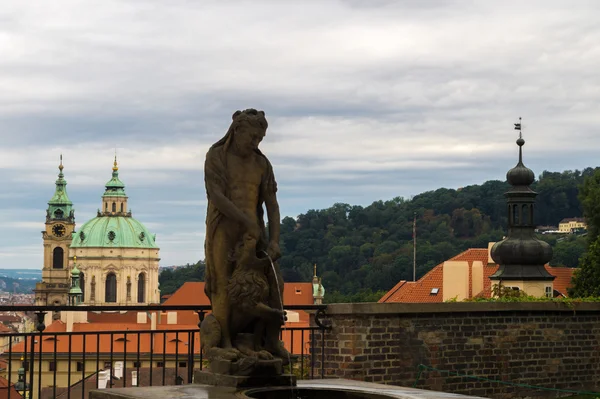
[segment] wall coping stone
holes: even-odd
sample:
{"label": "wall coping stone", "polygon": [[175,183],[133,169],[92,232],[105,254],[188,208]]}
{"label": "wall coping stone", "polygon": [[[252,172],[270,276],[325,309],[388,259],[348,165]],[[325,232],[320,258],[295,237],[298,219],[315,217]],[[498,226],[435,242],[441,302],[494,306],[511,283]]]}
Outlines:
{"label": "wall coping stone", "polygon": [[600,313],[600,302],[581,302],[577,303],[551,302],[447,302],[443,303],[352,303],[328,304],[326,312],[327,316],[352,314],[356,315],[419,314],[428,313],[432,314],[439,313],[512,312],[596,312]]}

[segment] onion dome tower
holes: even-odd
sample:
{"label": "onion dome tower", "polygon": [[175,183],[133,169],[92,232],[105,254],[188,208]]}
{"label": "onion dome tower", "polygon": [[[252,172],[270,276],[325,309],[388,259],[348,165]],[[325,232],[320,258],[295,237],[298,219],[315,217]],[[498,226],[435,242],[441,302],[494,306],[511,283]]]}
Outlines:
{"label": "onion dome tower", "polygon": [[[535,199],[538,194],[529,187],[535,180],[534,172],[523,164],[522,155],[522,148],[525,143],[520,131],[519,137],[516,143],[519,148],[519,159],[517,165],[507,172],[507,181],[512,187],[506,192],[508,217],[508,236],[503,240],[495,244],[491,250],[492,259],[499,265],[499,270],[489,278],[493,281],[524,290],[527,294],[535,296],[551,295],[553,291],[552,281],[556,278],[547,272],[544,265],[552,259],[552,249],[549,244],[536,238],[534,234],[534,217]],[[521,124],[519,123],[514,125],[516,130],[521,130]]]}

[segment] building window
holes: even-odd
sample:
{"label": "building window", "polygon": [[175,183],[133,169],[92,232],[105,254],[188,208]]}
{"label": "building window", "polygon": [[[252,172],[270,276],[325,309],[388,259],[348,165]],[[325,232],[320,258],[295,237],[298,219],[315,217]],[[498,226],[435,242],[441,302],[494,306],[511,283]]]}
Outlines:
{"label": "building window", "polygon": [[114,201],[112,204],[112,212],[116,212],[116,204]]}
{"label": "building window", "polygon": [[79,372],[83,371],[83,362],[78,361],[76,364],[76,370]]}
{"label": "building window", "polygon": [[524,225],[529,225],[531,224],[530,219],[530,209],[529,205],[525,204],[523,204],[522,207],[521,224]]}
{"label": "building window", "polygon": [[51,371],[56,371],[56,363],[52,361],[50,363],[49,361],[49,366],[48,370]]}
{"label": "building window", "polygon": [[140,361],[137,361],[133,362],[133,367],[135,368],[139,368],[141,367],[141,363]]}
{"label": "building window", "polygon": [[178,365],[178,367],[182,368],[186,368],[187,366],[187,362],[179,362]]}
{"label": "building window", "polygon": [[145,273],[140,273],[138,277],[138,285],[137,289],[138,295],[138,303],[144,303],[145,301]]}
{"label": "building window", "polygon": [[158,367],[164,367],[164,362],[157,362],[156,365]]}
{"label": "building window", "polygon": [[106,278],[105,291],[105,302],[109,303],[113,303],[117,302],[117,288],[116,275],[113,273],[109,273]]}
{"label": "building window", "polygon": [[553,296],[553,291],[552,287],[548,286],[546,286],[545,289],[545,293],[546,297],[552,298]]}
{"label": "building window", "polygon": [[124,209],[124,205],[122,202],[120,205],[120,212],[123,213]]}
{"label": "building window", "polygon": [[108,212],[108,202],[106,202],[105,205],[105,212]]}
{"label": "building window", "polygon": [[85,278],[84,273],[80,273],[79,284],[80,288],[82,292],[82,298],[81,296],[82,301],[85,301]]}
{"label": "building window", "polygon": [[29,361],[23,361],[22,366],[26,372],[29,371]]}
{"label": "building window", "polygon": [[104,362],[104,367],[105,371],[107,369],[111,369],[111,363],[109,360],[108,362]]}
{"label": "building window", "polygon": [[53,268],[56,269],[63,269],[64,265],[64,250],[60,247],[56,247],[53,251]]}

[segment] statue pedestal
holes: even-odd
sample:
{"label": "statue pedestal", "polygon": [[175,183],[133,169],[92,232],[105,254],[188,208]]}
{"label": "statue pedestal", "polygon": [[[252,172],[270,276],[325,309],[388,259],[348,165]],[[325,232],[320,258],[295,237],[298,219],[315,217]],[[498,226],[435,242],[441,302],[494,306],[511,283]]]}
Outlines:
{"label": "statue pedestal", "polygon": [[196,370],[194,373],[194,383],[215,386],[242,388],[272,386],[296,386],[296,376],[289,374],[282,374],[282,359],[265,360],[247,359],[247,362],[233,362],[228,360],[218,359],[213,359],[210,363],[209,370]]}

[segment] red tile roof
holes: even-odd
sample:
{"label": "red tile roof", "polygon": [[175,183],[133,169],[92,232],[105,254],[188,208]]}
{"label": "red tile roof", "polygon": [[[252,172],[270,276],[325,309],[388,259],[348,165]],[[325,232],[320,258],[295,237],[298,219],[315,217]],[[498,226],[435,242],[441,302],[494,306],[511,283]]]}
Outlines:
{"label": "red tile roof", "polygon": [[0,334],[3,333],[13,333],[16,332],[12,329],[8,327],[2,323],[0,323]]}
{"label": "red tile roof", "polygon": [[[428,302],[443,302],[443,271],[444,261],[441,264],[437,265],[416,282],[411,282],[401,281],[379,300],[380,303],[387,302],[419,303]],[[498,264],[488,264],[488,249],[471,248],[455,256],[447,261],[464,261],[469,263],[469,296],[473,297],[481,294],[486,297],[491,297],[491,293],[492,281],[488,278],[498,270]],[[546,265],[548,272],[556,277],[554,281],[554,289],[567,296],[567,287],[570,286],[571,278],[575,269],[557,267],[553,267]],[[480,261],[483,265],[483,289],[481,293],[472,292],[472,269],[474,261]],[[435,295],[431,294],[433,288],[438,288],[438,293]]]}
{"label": "red tile roof", "polygon": [[[169,305],[173,306],[180,305],[201,305],[210,306],[210,301],[204,291],[205,282],[185,282],[182,286],[165,301],[162,305]],[[312,287],[312,283],[294,282],[289,282],[284,284],[284,305],[313,305]]]}
{"label": "red tile roof", "polygon": [[546,269],[548,272],[556,277],[553,283],[554,290],[558,291],[560,293],[565,296],[568,296],[567,288],[571,286],[571,281],[576,268],[553,267],[546,265]]}
{"label": "red tile roof", "polygon": [[14,383],[13,381],[9,387],[8,382],[6,378],[2,377],[0,377],[0,399],[10,398],[13,399],[21,399],[22,397],[20,393],[14,388]]}

